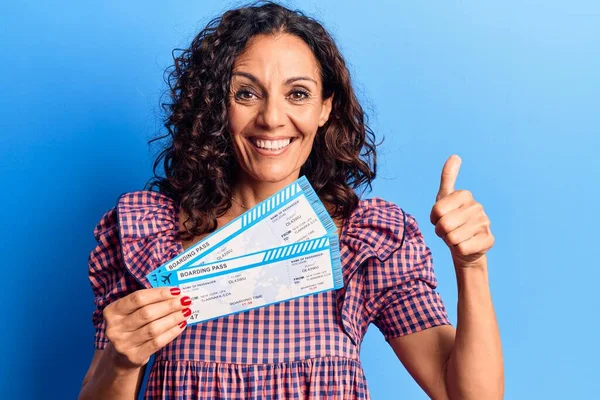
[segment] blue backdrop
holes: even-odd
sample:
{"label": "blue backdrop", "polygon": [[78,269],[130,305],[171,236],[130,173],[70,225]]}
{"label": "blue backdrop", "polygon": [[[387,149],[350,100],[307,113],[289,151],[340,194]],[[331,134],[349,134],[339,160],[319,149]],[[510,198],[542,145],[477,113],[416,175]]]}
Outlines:
{"label": "blue backdrop", "polygon": [[[377,134],[387,139],[380,151],[381,169],[372,194],[395,202],[416,217],[433,252],[440,291],[455,324],[457,292],[449,251],[428,222],[444,160],[454,152],[464,159],[456,187],[471,190],[491,218],[496,244],[489,255],[491,284],[504,347],[507,399],[570,399],[598,397],[598,300],[596,285],[600,276],[594,236],[598,225],[600,122],[600,3],[593,1],[524,0],[499,2],[462,1],[456,4],[388,1],[298,1],[289,3],[322,20],[334,35],[348,61],[355,84]],[[150,175],[152,156],[145,141],[161,130],[159,96],[165,88],[162,77],[173,48],[185,46],[209,19],[238,4],[213,1],[58,1],[33,1],[8,2],[0,7],[0,170],[4,188],[2,198],[3,227],[0,243],[3,265],[0,383],[3,398],[40,399],[74,399],[93,353],[92,294],[87,277],[87,256],[94,244],[92,231],[103,212],[112,207],[120,193],[141,188]],[[373,399],[427,398],[399,363],[377,329],[372,326],[362,346],[362,357]]]}

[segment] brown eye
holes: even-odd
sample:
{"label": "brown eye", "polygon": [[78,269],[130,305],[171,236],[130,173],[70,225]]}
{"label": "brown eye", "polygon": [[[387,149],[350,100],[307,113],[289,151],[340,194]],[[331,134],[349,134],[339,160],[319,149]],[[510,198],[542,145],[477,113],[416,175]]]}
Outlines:
{"label": "brown eye", "polygon": [[309,93],[305,92],[307,91],[299,90],[295,90],[291,92],[289,96],[291,100],[296,101],[301,101],[306,99],[310,97]]}
{"label": "brown eye", "polygon": [[245,101],[254,100],[257,96],[249,90],[247,89],[241,89],[235,93],[235,99]]}

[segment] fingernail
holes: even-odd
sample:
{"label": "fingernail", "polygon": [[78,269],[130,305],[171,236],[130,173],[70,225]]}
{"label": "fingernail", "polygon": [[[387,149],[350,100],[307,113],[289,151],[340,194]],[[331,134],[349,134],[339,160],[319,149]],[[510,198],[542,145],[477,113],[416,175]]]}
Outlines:
{"label": "fingernail", "polygon": [[182,311],[184,317],[187,317],[191,315],[191,310],[188,308],[184,308]]}
{"label": "fingernail", "polygon": [[182,329],[185,328],[186,324],[187,325],[186,321],[181,321],[183,322],[179,323],[179,327]]}
{"label": "fingernail", "polygon": [[172,288],[171,290],[170,288],[170,293],[175,296],[179,295],[181,292],[182,291],[178,288]]}
{"label": "fingernail", "polygon": [[191,305],[191,300],[189,296],[186,296],[180,299],[181,303],[183,306],[187,306]]}

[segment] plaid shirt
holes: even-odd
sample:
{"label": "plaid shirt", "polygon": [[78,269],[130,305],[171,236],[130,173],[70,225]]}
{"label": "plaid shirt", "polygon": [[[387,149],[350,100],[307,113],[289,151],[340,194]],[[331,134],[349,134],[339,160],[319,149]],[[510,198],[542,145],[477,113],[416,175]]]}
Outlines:
{"label": "plaid shirt", "polygon": [[[443,302],[435,289],[437,285],[430,250],[425,244],[415,219],[394,204],[376,198],[361,201],[342,228],[340,246],[345,288],[308,296],[189,326],[173,341],[157,353],[148,378],[145,399],[164,399],[369,399],[369,391],[359,358],[360,346],[369,324],[375,323],[387,340],[439,325],[450,324]],[[152,270],[184,251],[182,244],[175,238],[179,208],[170,198],[157,192],[137,191],[123,194],[115,207],[104,214],[94,231],[97,245],[89,255],[89,276],[94,294],[96,308],[93,314],[96,349],[103,349],[108,343],[102,311],[106,305],[139,289],[151,287],[145,276]]]}

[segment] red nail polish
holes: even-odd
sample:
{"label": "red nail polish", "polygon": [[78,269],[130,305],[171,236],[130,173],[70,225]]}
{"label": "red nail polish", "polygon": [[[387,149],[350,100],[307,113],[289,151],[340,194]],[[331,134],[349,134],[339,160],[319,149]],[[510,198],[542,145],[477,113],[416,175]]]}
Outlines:
{"label": "red nail polish", "polygon": [[187,325],[186,321],[181,321],[183,322],[179,323],[179,327],[182,329],[185,328],[186,324]]}
{"label": "red nail polish", "polygon": [[170,293],[175,296],[179,295],[181,292],[182,291],[178,288],[172,288],[171,290],[170,288]]}
{"label": "red nail polish", "polygon": [[191,300],[189,296],[186,296],[180,299],[181,303],[183,306],[187,306],[191,305]]}
{"label": "red nail polish", "polygon": [[188,308],[184,308],[182,311],[184,317],[187,317],[191,315],[191,310]]}

